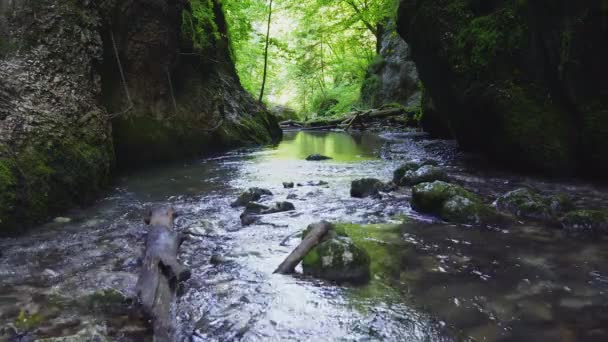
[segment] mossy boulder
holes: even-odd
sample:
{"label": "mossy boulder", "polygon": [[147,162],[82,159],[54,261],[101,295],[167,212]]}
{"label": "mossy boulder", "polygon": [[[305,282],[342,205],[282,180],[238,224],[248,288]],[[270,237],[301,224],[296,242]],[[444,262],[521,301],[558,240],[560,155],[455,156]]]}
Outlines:
{"label": "mossy boulder", "polygon": [[406,172],[397,185],[409,186],[413,186],[422,183],[438,181],[448,181],[449,178],[446,172],[442,169],[438,167],[429,165],[426,165],[421,167],[414,171],[411,170]]}
{"label": "mossy boulder", "polygon": [[269,190],[256,187],[252,187],[238,197],[239,198],[230,205],[233,207],[238,207],[247,206],[251,202],[256,202],[260,200],[264,196],[273,196],[272,192]]}
{"label": "mossy boulder", "polygon": [[415,161],[409,161],[405,163],[398,168],[393,172],[393,183],[398,184],[408,171],[415,171],[422,167],[427,165],[434,166],[438,165],[436,161],[430,160],[424,160],[419,162]]}
{"label": "mossy boulder", "polygon": [[[363,249],[357,246],[345,233],[343,229],[337,232],[334,225],[321,242],[306,255],[302,262],[304,274],[310,275],[331,281],[361,283],[369,280],[370,274],[370,258],[367,252]],[[311,225],[303,232],[303,239],[311,229]]]}
{"label": "mossy boulder", "polygon": [[[479,151],[498,163],[521,170],[557,174],[581,173],[605,178],[608,173],[608,158],[604,157],[608,142],[605,137],[608,130],[608,85],[605,81],[608,65],[602,61],[608,60],[608,47],[605,43],[605,4],[601,2],[574,2],[565,0],[511,1],[419,0],[401,0],[397,19],[398,32],[410,45],[427,98],[432,99],[433,107],[432,120],[422,120],[427,131],[449,131],[463,149]],[[530,13],[544,13],[540,17]]]}
{"label": "mossy boulder", "polygon": [[500,223],[508,220],[508,218],[500,214],[490,207],[484,204],[479,197],[460,186],[440,181],[436,181],[431,183],[422,183],[413,187],[411,204],[414,209],[420,212],[436,215],[442,219],[451,222],[465,224],[485,224]]}
{"label": "mossy boulder", "polygon": [[568,213],[559,220],[563,229],[568,235],[583,237],[591,237],[601,235],[608,235],[608,210],[576,210]]}
{"label": "mossy boulder", "polygon": [[359,198],[363,198],[373,196],[378,196],[380,191],[384,191],[386,185],[381,181],[377,179],[371,178],[366,178],[352,181],[350,193],[352,197]]}
{"label": "mossy boulder", "polygon": [[499,210],[521,218],[542,221],[549,221],[553,220],[561,213],[572,208],[572,203],[570,197],[564,194],[559,194],[555,196],[546,197],[528,188],[520,188],[505,194],[497,199],[496,204],[497,209]]}

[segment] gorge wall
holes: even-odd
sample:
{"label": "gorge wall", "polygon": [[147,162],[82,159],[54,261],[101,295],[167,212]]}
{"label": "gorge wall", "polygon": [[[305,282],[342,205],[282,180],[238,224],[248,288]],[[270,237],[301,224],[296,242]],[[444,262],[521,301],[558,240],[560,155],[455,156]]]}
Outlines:
{"label": "gorge wall", "polygon": [[463,148],[482,152],[491,158],[512,168],[554,175],[580,174],[605,178],[608,173],[608,159],[605,152],[608,147],[608,65],[608,1],[600,0],[582,2],[543,0],[535,1],[473,0],[402,0],[399,7],[398,32],[410,45],[428,100],[433,106],[429,112],[437,126],[446,126]]}
{"label": "gorge wall", "polygon": [[[274,118],[242,89],[231,59],[223,14],[218,1],[138,0],[117,1],[65,0],[0,0],[0,230],[17,229],[39,222],[60,211],[93,200],[108,183],[115,165],[124,166],[184,157],[247,143],[267,143],[281,136]],[[207,22],[197,22],[192,6],[209,14]]]}

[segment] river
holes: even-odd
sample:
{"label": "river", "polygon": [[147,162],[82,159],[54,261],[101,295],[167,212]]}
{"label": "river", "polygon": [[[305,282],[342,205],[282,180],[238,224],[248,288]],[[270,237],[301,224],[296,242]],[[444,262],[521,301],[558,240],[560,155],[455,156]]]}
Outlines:
{"label": "river", "polygon": [[[608,251],[605,240],[586,241],[569,238],[556,229],[524,222],[508,227],[456,226],[416,212],[409,205],[410,190],[402,189],[378,199],[350,198],[350,181],[368,176],[387,181],[403,160],[435,159],[453,179],[490,200],[521,185],[533,186],[545,193],[566,192],[573,196],[579,206],[608,207],[608,189],[583,181],[534,178],[502,171],[473,156],[459,152],[454,142],[429,139],[419,133],[387,133],[289,132],[278,146],[235,151],[203,159],[123,173],[106,196],[93,205],[66,213],[66,219],[60,218],[17,236],[0,239],[0,327],[11,326],[44,337],[97,335],[111,341],[143,341],[151,339],[144,320],[133,307],[134,289],[145,235],[144,212],[151,205],[169,203],[178,209],[177,229],[192,233],[182,247],[180,259],[192,269],[192,278],[180,289],[175,311],[180,341],[554,341],[608,341]],[[298,232],[317,220],[355,224],[372,257],[372,280],[365,286],[336,284],[302,276],[272,275],[273,270],[299,242]],[[290,200],[297,210],[269,215],[256,224],[244,228],[239,220],[240,210],[229,205],[242,192],[252,186],[270,189],[274,194],[266,202]],[[305,161],[305,156],[315,153],[331,156],[332,160],[320,162]],[[282,182],[301,183],[293,189],[283,189]]]}

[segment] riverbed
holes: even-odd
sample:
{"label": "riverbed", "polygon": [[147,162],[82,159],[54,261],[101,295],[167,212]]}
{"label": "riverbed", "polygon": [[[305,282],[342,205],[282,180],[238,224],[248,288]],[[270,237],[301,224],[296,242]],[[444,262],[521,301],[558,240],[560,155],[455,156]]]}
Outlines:
{"label": "riverbed", "polygon": [[[559,228],[523,222],[508,226],[457,226],[417,213],[409,206],[410,189],[401,189],[378,198],[356,199],[350,197],[350,181],[368,176],[389,181],[393,172],[403,161],[429,159],[437,161],[455,181],[480,194],[489,204],[499,195],[526,184],[544,193],[568,192],[580,207],[603,208],[608,207],[608,190],[600,185],[569,179],[545,179],[519,175],[499,170],[478,157],[460,152],[453,141],[432,140],[417,131],[396,133],[289,132],[278,146],[239,150],[197,160],[122,173],[109,193],[92,206],[71,211],[63,217],[14,237],[0,239],[0,323],[5,335],[15,330],[26,336],[52,337],[97,335],[112,341],[148,341],[151,334],[132,299],[145,235],[144,212],[150,205],[171,204],[179,211],[176,228],[189,234],[179,258],[192,269],[192,278],[181,287],[175,309],[180,341],[608,341],[608,249],[605,240],[577,240],[563,235]],[[327,282],[299,275],[289,276],[272,274],[276,267],[299,242],[298,233],[309,224],[322,220],[353,224],[372,250],[372,279],[368,285],[357,286]],[[296,206],[295,211],[266,215],[258,223],[243,227],[239,219],[240,210],[229,205],[241,192],[252,186],[269,189],[274,195],[263,200],[267,204],[288,200]],[[305,161],[306,156],[317,153],[334,158],[323,162]],[[292,189],[284,189],[282,182],[300,183]]]}

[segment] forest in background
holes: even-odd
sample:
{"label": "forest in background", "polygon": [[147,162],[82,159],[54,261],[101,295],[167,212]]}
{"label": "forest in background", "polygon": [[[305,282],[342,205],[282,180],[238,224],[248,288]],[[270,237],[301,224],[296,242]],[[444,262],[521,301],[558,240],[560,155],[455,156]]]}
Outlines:
{"label": "forest in background", "polygon": [[[273,0],[268,53],[268,72],[263,100],[268,106],[281,105],[295,109],[302,118],[314,112],[320,116],[330,116],[361,107],[360,94],[368,68],[379,61],[377,42],[382,33],[382,25],[396,15],[397,2],[392,0],[371,1],[367,0]],[[245,89],[257,98],[262,87],[267,29],[270,1],[264,0],[223,0],[223,4],[226,15],[232,50],[238,74]],[[194,15],[201,19],[210,15],[201,9],[209,7],[194,5]],[[198,0],[199,3],[209,0]]]}

